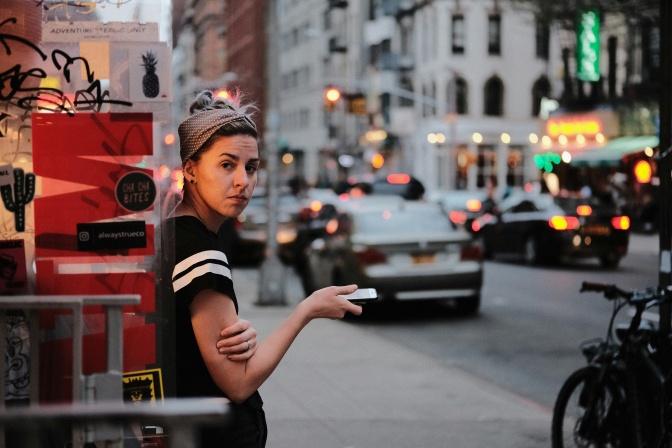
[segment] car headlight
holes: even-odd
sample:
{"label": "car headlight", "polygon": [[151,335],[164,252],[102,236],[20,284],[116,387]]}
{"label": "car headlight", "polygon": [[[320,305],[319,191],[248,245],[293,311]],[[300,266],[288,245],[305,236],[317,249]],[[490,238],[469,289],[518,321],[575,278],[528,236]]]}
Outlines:
{"label": "car headlight", "polygon": [[297,236],[297,231],[294,229],[279,229],[276,235],[276,239],[279,244],[284,244],[291,243],[295,241]]}

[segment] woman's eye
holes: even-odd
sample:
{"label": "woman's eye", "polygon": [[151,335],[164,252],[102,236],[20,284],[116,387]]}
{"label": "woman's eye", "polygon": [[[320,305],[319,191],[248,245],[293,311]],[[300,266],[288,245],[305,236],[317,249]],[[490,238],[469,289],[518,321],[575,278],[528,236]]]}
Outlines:
{"label": "woman's eye", "polygon": [[222,167],[227,169],[232,167],[233,165],[232,163],[228,162],[224,162],[223,164],[222,162]]}
{"label": "woman's eye", "polygon": [[253,173],[257,171],[258,169],[258,167],[254,165],[251,165],[247,167],[247,171],[250,173]]}

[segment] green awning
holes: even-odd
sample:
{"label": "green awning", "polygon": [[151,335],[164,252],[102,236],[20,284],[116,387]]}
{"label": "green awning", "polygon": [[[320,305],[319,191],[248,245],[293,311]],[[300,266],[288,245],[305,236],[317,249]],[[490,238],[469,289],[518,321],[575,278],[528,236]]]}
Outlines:
{"label": "green awning", "polygon": [[642,151],[648,147],[654,148],[659,145],[659,140],[657,136],[636,136],[632,137],[621,137],[610,141],[602,147],[587,151],[572,158],[570,165],[575,166],[588,166],[592,167],[603,166],[617,166],[625,156],[636,152]]}

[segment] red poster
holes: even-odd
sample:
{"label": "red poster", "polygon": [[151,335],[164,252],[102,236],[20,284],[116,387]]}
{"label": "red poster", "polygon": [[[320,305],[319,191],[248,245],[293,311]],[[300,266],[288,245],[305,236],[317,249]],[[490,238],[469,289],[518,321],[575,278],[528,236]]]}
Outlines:
{"label": "red poster", "polygon": [[[91,263],[136,263],[145,257],[154,255],[154,225],[145,223],[146,242],[145,247],[92,249],[78,247],[78,225],[119,219],[134,212],[119,205],[115,193],[119,180],[129,173],[140,173],[152,180],[152,170],[137,167],[144,157],[153,155],[153,128],[152,115],[148,113],[84,113],[80,114],[33,114],[33,170],[42,182],[41,195],[34,200],[36,276],[38,294],[69,295],[102,294],[141,294],[141,305],[124,309],[126,313],[150,313],[155,311],[155,284],[153,272],[90,273],[85,266]],[[40,357],[41,401],[68,401],[71,397],[69,362],[72,357],[72,342],[67,323],[69,316],[58,310],[42,311],[40,327],[55,336],[41,344]],[[155,326],[147,323],[142,315],[124,314],[124,370],[142,370],[155,362]],[[92,333],[85,334],[83,365],[85,374],[106,370],[105,329],[98,326],[102,309],[95,307],[86,307],[83,325]],[[58,272],[61,263],[82,267],[81,271]]]}

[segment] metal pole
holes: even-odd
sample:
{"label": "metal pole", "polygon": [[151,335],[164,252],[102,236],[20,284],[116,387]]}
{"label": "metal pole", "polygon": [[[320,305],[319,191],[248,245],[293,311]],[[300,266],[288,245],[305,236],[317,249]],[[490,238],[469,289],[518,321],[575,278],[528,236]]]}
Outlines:
{"label": "metal pole", "polygon": [[278,84],[279,74],[279,43],[280,39],[278,23],[277,0],[268,0],[267,7],[267,70],[269,93],[266,133],[267,163],[267,243],[266,256],[260,268],[260,283],[257,305],[286,305],[285,288],[285,268],[278,256],[278,243],[276,237],[278,225],[277,221],[278,177],[278,164],[280,120],[279,107],[279,88]]}
{"label": "metal pole", "polygon": [[[672,168],[672,87],[669,75],[672,69],[672,37],[669,30],[672,26],[672,6],[669,0],[660,0],[660,33],[661,38],[660,47],[661,59],[659,77],[660,81],[659,130],[659,148],[661,156],[658,166],[658,173],[660,181],[659,210],[659,244],[660,252],[659,287],[668,287],[672,282],[672,261],[671,257],[672,235],[671,223],[672,209],[672,198],[670,193]],[[671,312],[671,304],[665,304],[660,307],[660,329],[663,334],[669,334],[670,330]],[[667,360],[668,364],[672,363],[670,347],[666,347],[663,359]]]}

